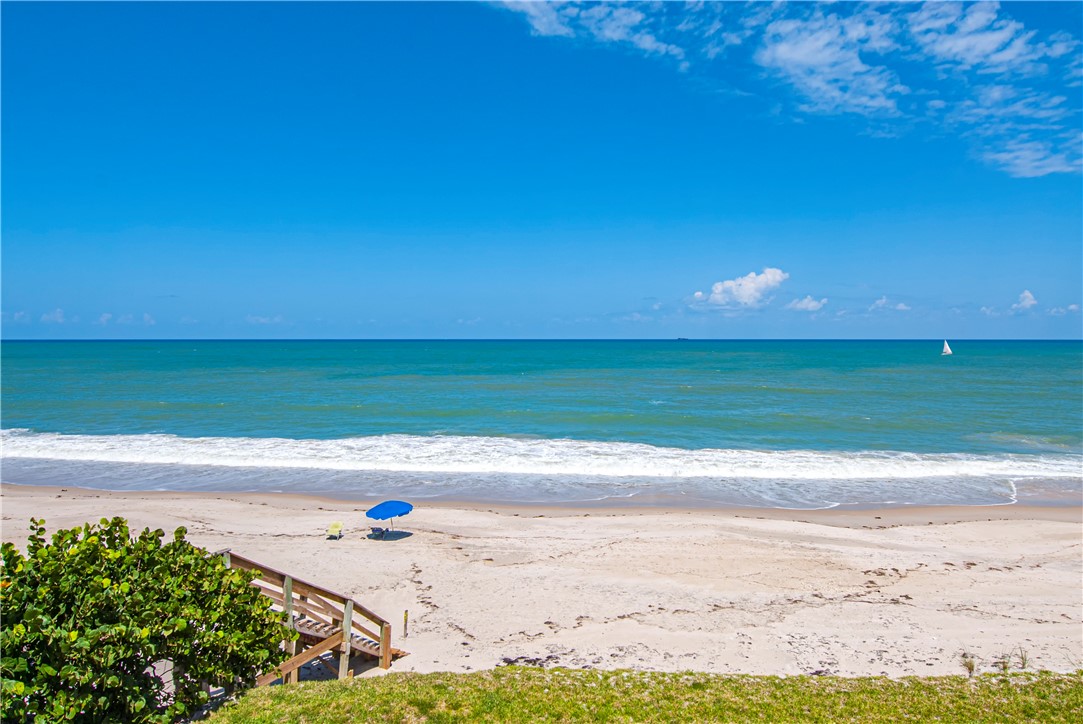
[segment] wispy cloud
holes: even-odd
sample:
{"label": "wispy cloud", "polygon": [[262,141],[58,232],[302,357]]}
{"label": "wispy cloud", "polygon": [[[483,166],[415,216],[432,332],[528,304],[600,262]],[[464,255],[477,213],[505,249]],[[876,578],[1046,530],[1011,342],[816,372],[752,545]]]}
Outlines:
{"label": "wispy cloud", "polygon": [[808,17],[780,19],[769,24],[763,33],[762,43],[753,57],[758,64],[776,72],[791,84],[804,99],[799,108],[804,111],[818,113],[856,113],[864,115],[899,115],[895,99],[910,90],[899,82],[898,76],[885,66],[865,62],[863,56],[883,53],[898,48],[893,38],[896,22],[892,16],[870,10],[847,17],[831,14],[824,15],[817,7]]}
{"label": "wispy cloud", "polygon": [[1074,156],[1071,148],[1057,148],[1052,141],[1031,140],[1025,137],[1016,140],[1007,141],[999,148],[986,150],[981,153],[983,159],[1013,176],[1023,178],[1044,176],[1048,174],[1077,171],[1080,166],[1078,157]]}
{"label": "wispy cloud", "polygon": [[1070,313],[1080,313],[1080,305],[1076,304],[1070,304],[1065,307],[1058,307],[1050,308],[1047,313],[1052,316],[1063,316]]}
{"label": "wispy cloud", "polygon": [[986,74],[1009,74],[1030,75],[1043,74],[1048,71],[1048,61],[1060,58],[1072,52],[1079,44],[1066,32],[1052,33],[1045,42],[1038,39],[1036,31],[1028,31],[1023,24],[1003,15],[998,2],[974,2],[967,6],[960,2],[927,2],[909,16],[910,30],[918,45],[936,62]]}
{"label": "wispy cloud", "polygon": [[42,314],[40,318],[41,322],[49,324],[61,324],[65,323],[65,315],[63,309],[57,307],[55,310]]}
{"label": "wispy cloud", "polygon": [[[868,133],[884,137],[914,132],[949,133],[970,143],[974,158],[1013,177],[1032,177],[1081,171],[1080,93],[1072,90],[1083,84],[1083,62],[1076,28],[1053,30],[1028,28],[996,2],[877,3],[641,3],[503,3],[504,7],[524,14],[534,34],[572,38],[623,47],[668,61],[712,85],[744,95],[757,94],[781,102],[780,115],[798,121],[805,115],[844,115],[866,119]],[[777,85],[764,86],[765,76]]]}
{"label": "wispy cloud", "polygon": [[910,311],[911,307],[903,302],[891,303],[886,296],[883,296],[871,304],[868,309],[870,311],[885,310],[906,311]]}
{"label": "wispy cloud", "polygon": [[154,317],[148,313],[145,312],[142,317],[144,325],[151,326],[156,325],[156,321]]}
{"label": "wispy cloud", "polygon": [[535,35],[574,37],[576,32],[571,28],[570,23],[578,12],[578,8],[573,8],[570,13],[565,3],[530,1],[532,2],[506,2],[502,4],[507,8],[525,14]]}
{"label": "wispy cloud", "polygon": [[768,301],[765,297],[767,293],[781,285],[783,281],[789,278],[789,274],[777,268],[767,267],[759,274],[752,272],[744,276],[730,280],[720,281],[713,284],[710,293],[698,291],[693,294],[693,305],[708,305],[721,308],[756,308]]}
{"label": "wispy cloud", "polygon": [[[628,4],[612,2],[566,2],[504,2],[506,8],[525,14],[534,34],[544,36],[585,37],[603,43],[614,43],[630,46],[649,55],[669,56],[683,62],[686,52],[679,45],[658,39],[654,27],[664,25],[663,15],[656,15],[657,9],[645,4]],[[650,11],[650,15],[640,10]]]}
{"label": "wispy cloud", "polygon": [[811,295],[807,295],[804,299],[795,299],[786,305],[786,309],[801,311],[816,312],[823,308],[827,303],[829,299],[825,298],[818,300],[814,299]]}
{"label": "wispy cloud", "polygon": [[93,324],[105,326],[109,323],[113,316],[111,313],[102,313],[93,323]]}
{"label": "wispy cloud", "polygon": [[249,324],[266,325],[284,323],[284,318],[280,315],[271,316],[249,315],[245,318]]}

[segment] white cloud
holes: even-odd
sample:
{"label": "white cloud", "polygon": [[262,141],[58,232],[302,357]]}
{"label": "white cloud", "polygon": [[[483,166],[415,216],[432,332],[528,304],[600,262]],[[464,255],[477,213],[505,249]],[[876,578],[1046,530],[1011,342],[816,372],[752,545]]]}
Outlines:
{"label": "white cloud", "polygon": [[102,313],[97,320],[93,323],[97,325],[107,325],[113,316],[111,313]]}
{"label": "white cloud", "polygon": [[[1017,121],[1042,122],[1057,121],[1073,114],[1065,105],[1067,98],[1063,96],[1055,96],[1006,84],[995,84],[975,86],[973,97],[960,103],[952,118],[956,121],[978,124],[994,124],[994,130],[1003,131],[1005,126],[995,126],[997,122],[1003,123],[1004,119],[1012,118]],[[1033,128],[1049,127],[1040,125]]]}
{"label": "white cloud", "polygon": [[[587,37],[601,43],[628,44],[649,55],[666,55],[683,60],[685,56],[684,50],[676,44],[660,40],[650,26],[660,19],[657,15],[649,15],[641,11],[638,6],[614,2],[610,3],[546,2],[504,2],[504,8],[525,14],[534,34],[544,36]],[[651,7],[644,5],[644,9],[654,11]]]}
{"label": "white cloud", "polygon": [[999,316],[999,313],[995,311],[995,308],[986,306],[982,306],[980,309],[981,313],[985,314],[987,316]]}
{"label": "white cloud", "polygon": [[600,3],[590,5],[579,13],[579,19],[594,38],[602,42],[627,42],[649,54],[671,55],[677,58],[684,58],[684,51],[675,45],[659,41],[652,33],[641,27],[646,15],[633,7],[626,5]]}
{"label": "white cloud", "polygon": [[972,70],[987,74],[1018,74],[1031,75],[1045,73],[1048,67],[1041,61],[1047,58],[1058,58],[1070,52],[1078,43],[1064,33],[1054,33],[1048,42],[1039,42],[1035,31],[1027,31],[1022,23],[1000,15],[1000,7],[998,2],[977,2],[964,9],[963,3],[952,2],[934,3],[928,2],[909,17],[910,31],[920,47],[934,60],[962,70]]}
{"label": "white cloud", "polygon": [[1011,306],[1011,310],[1016,311],[1029,309],[1033,307],[1037,304],[1037,301],[1033,294],[1028,290],[1024,290],[1019,296],[1019,301]]}
{"label": "white cloud", "polygon": [[143,323],[148,326],[152,326],[156,324],[156,320],[148,313],[144,313],[142,319],[143,317]]}
{"label": "white cloud", "polygon": [[27,323],[31,322],[29,313],[25,311],[19,311],[14,313],[13,317],[13,321],[17,323]]}
{"label": "white cloud", "polygon": [[819,9],[809,17],[777,20],[768,25],[763,34],[762,45],[753,57],[757,63],[778,73],[792,84],[806,99],[802,110],[827,113],[858,113],[864,115],[898,115],[896,97],[908,93],[909,89],[900,83],[896,74],[884,66],[867,63],[863,56],[870,53],[879,54],[897,47],[893,39],[895,22],[892,16],[871,9],[848,17],[822,14]]}
{"label": "white cloud", "polygon": [[1050,308],[1047,313],[1052,316],[1063,316],[1069,313],[1079,313],[1080,309],[1080,305],[1076,304],[1071,304],[1066,307],[1058,307]]}
{"label": "white cloud", "polygon": [[190,316],[185,315],[181,317],[179,321],[182,324],[186,325],[197,324],[198,320]]}
{"label": "white cloud", "polygon": [[53,311],[45,313],[41,315],[40,321],[44,323],[64,324],[65,320],[64,310],[58,308]]}
{"label": "white cloud", "polygon": [[1007,142],[996,150],[991,149],[982,152],[981,156],[985,161],[1015,177],[1024,178],[1039,177],[1054,173],[1067,173],[1077,171],[1081,166],[1081,160],[1078,154],[1073,158],[1068,153],[1056,150],[1051,142],[1020,139]]}
{"label": "white cloud", "polygon": [[869,307],[869,311],[874,311],[888,308],[899,311],[910,311],[912,307],[902,302],[891,304],[885,295],[878,299]]}
{"label": "white cloud", "polygon": [[545,36],[557,36],[574,37],[575,33],[567,24],[568,18],[563,16],[561,10],[562,4],[550,2],[506,2],[502,4],[507,8],[525,14],[535,34]]}
{"label": "white cloud", "polygon": [[[1083,82],[1083,63],[1078,28],[1029,28],[996,2],[865,3],[812,3],[532,2],[502,4],[524,16],[535,34],[581,39],[607,46],[628,48],[645,56],[675,60],[680,70],[690,70],[698,85],[741,96],[760,95],[780,117],[803,123],[804,114],[847,115],[865,119],[867,134],[884,139],[915,131],[941,137],[946,133],[963,140],[977,161],[1020,179],[1083,170],[1079,121],[1083,103],[1077,89]],[[765,71],[783,84],[792,94],[759,88]]]}
{"label": "white cloud", "polygon": [[[1070,71],[1071,59],[1078,56],[1079,41],[1065,32],[1054,32],[1043,40],[1020,22],[1003,15],[997,2],[982,2],[969,5],[946,3],[926,3],[909,16],[909,27],[916,44],[946,80],[964,83],[965,96],[944,121],[976,144],[976,158],[1019,179],[1059,173],[1076,173],[1081,167],[1078,121],[1073,120],[1080,108],[1068,106],[1066,94],[1051,92],[1041,78],[1049,76],[1050,63],[1057,63]],[[982,80],[994,75],[997,83],[987,86]]]}
{"label": "white cloud", "polygon": [[698,290],[693,296],[694,300],[726,308],[754,308],[762,305],[766,293],[776,288],[790,276],[780,269],[767,267],[759,274],[752,272],[744,276],[729,280],[713,283],[709,296]]}
{"label": "white cloud", "polygon": [[811,295],[807,295],[804,299],[795,299],[785,306],[790,310],[815,312],[823,308],[827,304],[828,300],[826,297],[818,301],[814,299]]}
{"label": "white cloud", "polygon": [[133,314],[124,314],[117,319],[117,324],[131,324],[133,321]]}
{"label": "white cloud", "polygon": [[266,316],[248,315],[245,320],[251,324],[258,324],[262,325],[275,324],[281,324],[284,320],[281,315],[276,315],[272,317]]}
{"label": "white cloud", "polygon": [[1025,178],[1078,171],[1083,164],[1080,152],[1080,133],[1069,129],[1078,110],[1069,106],[1068,97],[1002,83],[975,86],[972,97],[961,101],[945,118],[946,123],[974,141],[978,147],[977,155],[986,163],[1016,177]]}

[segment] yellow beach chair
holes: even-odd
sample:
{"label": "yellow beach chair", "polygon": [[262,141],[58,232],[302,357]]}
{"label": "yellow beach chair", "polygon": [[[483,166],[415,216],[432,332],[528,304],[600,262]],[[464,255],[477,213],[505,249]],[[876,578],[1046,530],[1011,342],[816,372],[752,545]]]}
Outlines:
{"label": "yellow beach chair", "polygon": [[335,521],[327,528],[327,539],[334,540],[342,539],[343,533],[343,522]]}

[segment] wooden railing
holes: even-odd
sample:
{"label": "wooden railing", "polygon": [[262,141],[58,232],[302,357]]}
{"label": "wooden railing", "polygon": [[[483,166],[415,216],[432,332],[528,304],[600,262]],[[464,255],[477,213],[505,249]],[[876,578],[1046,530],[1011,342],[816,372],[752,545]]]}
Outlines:
{"label": "wooden railing", "polygon": [[340,679],[352,675],[349,664],[351,655],[359,654],[378,659],[380,668],[389,669],[393,658],[407,654],[391,647],[391,623],[352,599],[229,551],[220,552],[228,567],[259,571],[260,576],[251,583],[271,599],[273,608],[286,613],[288,626],[298,632],[298,639],[283,641],[292,658],[257,679],[257,686],[267,684],[279,678],[285,683],[296,681],[298,668],[316,659],[326,666],[321,657],[333,649],[339,653],[337,674]]}

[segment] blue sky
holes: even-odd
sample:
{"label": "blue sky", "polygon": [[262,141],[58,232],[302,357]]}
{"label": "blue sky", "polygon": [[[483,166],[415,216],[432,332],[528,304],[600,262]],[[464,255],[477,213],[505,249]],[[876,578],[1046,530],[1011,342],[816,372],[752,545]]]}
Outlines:
{"label": "blue sky", "polygon": [[1083,183],[1081,179],[1081,4],[545,3],[2,4],[2,334],[9,338],[1080,338],[1083,302]]}

